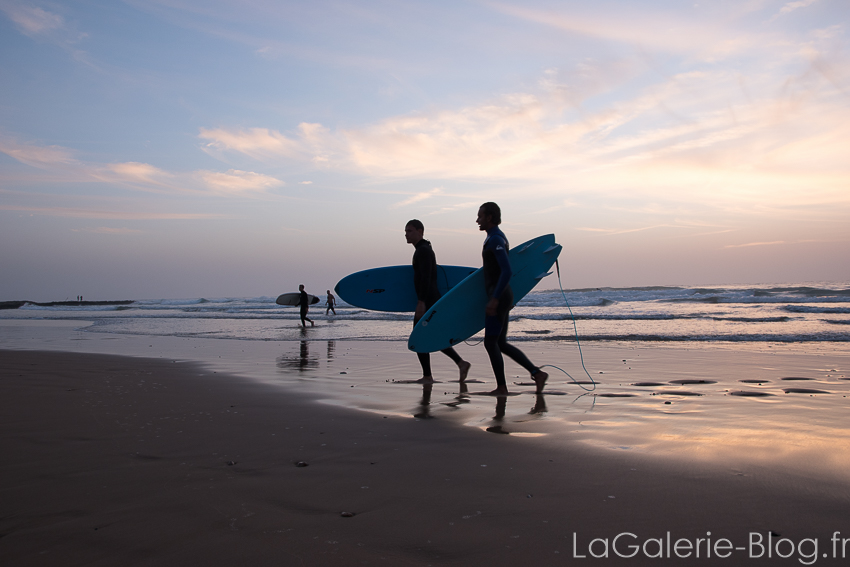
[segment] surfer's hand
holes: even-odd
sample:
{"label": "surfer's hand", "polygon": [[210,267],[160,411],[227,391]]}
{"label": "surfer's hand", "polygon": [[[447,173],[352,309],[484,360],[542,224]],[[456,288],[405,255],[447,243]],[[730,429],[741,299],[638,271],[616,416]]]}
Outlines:
{"label": "surfer's hand", "polygon": [[495,316],[497,313],[498,303],[499,303],[497,298],[491,298],[487,304],[485,312],[487,316]]}
{"label": "surfer's hand", "polygon": [[426,310],[425,303],[422,301],[418,301],[414,316],[416,318],[420,318],[424,315]]}

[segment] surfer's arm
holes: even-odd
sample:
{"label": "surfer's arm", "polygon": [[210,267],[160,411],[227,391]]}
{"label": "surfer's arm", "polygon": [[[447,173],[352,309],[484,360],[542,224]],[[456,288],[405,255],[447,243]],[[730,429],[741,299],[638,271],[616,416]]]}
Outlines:
{"label": "surfer's arm", "polygon": [[429,299],[432,273],[436,265],[435,255],[429,250],[421,249],[417,249],[414,255],[413,261],[414,273],[414,286],[417,298],[423,305],[424,311],[424,302]]}
{"label": "surfer's arm", "polygon": [[509,258],[506,246],[500,244],[495,246],[493,252],[500,269],[500,275],[491,297],[497,301],[507,287],[512,276],[512,272]]}

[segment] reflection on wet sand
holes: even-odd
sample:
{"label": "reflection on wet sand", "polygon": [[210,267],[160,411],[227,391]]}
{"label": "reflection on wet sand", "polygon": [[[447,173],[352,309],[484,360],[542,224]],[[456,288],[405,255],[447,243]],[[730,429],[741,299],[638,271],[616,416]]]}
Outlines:
{"label": "reflection on wet sand", "polygon": [[418,406],[415,410],[413,416],[419,419],[428,419],[433,417],[430,411],[431,398],[433,387],[433,383],[424,383],[422,386],[422,396]]}
{"label": "reflection on wet sand", "polygon": [[300,350],[297,356],[285,354],[278,357],[276,361],[277,367],[281,369],[294,369],[300,372],[317,369],[319,365],[318,357],[315,356],[311,357],[309,353],[309,341],[303,339],[300,343]]}
{"label": "reflection on wet sand", "polygon": [[[504,420],[506,413],[508,396],[501,396],[496,398],[495,414],[492,419],[490,426],[485,428],[485,431],[492,433],[504,434],[519,433],[519,431],[510,431],[505,428]],[[545,393],[535,393],[535,403],[528,412],[528,415],[542,417],[548,410],[545,399]],[[521,433],[528,435],[527,431]],[[522,420],[523,423],[528,420]]]}
{"label": "reflection on wet sand", "polygon": [[[472,352],[467,356],[479,372],[470,376],[470,383],[442,382],[426,385],[396,379],[409,371],[410,358],[402,343],[395,351],[383,345],[345,342],[345,353],[328,362],[327,372],[315,372],[315,382],[324,399],[333,397],[342,405],[421,419],[444,419],[492,433],[516,436],[546,436],[553,442],[580,442],[607,450],[636,452],[666,458],[729,464],[778,465],[850,479],[850,431],[844,425],[850,398],[850,352],[831,351],[826,355],[804,351],[755,353],[733,349],[697,350],[652,348],[628,350],[596,347],[588,358],[601,378],[592,392],[568,378],[551,377],[543,394],[536,396],[533,384],[517,376],[511,387],[512,397],[494,398],[488,395],[487,359]],[[539,358],[559,361],[566,349],[535,344]],[[291,357],[286,368],[307,368],[302,357]]]}

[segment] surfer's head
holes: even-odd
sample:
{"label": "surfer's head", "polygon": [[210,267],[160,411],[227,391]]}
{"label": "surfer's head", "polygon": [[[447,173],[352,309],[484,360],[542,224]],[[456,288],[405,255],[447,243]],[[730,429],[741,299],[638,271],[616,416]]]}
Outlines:
{"label": "surfer's head", "polygon": [[479,226],[480,230],[487,230],[501,223],[501,212],[499,206],[493,202],[486,202],[480,206],[477,219],[476,221]]}
{"label": "surfer's head", "polygon": [[422,222],[416,219],[413,219],[408,222],[405,227],[405,233],[406,241],[411,244],[417,245],[419,241],[423,239],[424,235],[424,226]]}
{"label": "surfer's head", "polygon": [[303,291],[305,286],[303,285],[305,284],[300,284],[299,287],[299,291]]}

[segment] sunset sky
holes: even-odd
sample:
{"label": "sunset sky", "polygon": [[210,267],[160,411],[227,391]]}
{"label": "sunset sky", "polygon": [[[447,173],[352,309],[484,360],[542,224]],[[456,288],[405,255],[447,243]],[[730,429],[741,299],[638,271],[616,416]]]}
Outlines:
{"label": "sunset sky", "polygon": [[850,5],[846,0],[602,1],[413,1],[143,0],[65,2],[0,0],[0,300],[120,299],[267,296],[296,290],[299,282],[318,295],[351,271],[409,262],[413,249],[404,240],[403,225],[413,217],[423,221],[440,263],[479,266],[482,236],[474,222],[479,204],[493,200],[503,207],[503,229],[513,244],[552,231],[563,246],[561,265],[564,288],[752,283],[849,282],[850,271]]}

